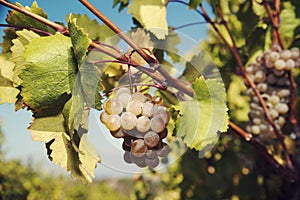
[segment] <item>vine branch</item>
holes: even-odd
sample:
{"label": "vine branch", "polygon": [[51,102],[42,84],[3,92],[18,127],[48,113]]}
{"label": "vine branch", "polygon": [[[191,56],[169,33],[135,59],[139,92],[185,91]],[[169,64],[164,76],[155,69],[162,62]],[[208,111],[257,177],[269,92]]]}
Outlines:
{"label": "vine branch", "polygon": [[[149,73],[149,71],[145,70],[142,68],[136,68],[146,74],[155,80],[159,83],[163,85],[166,83],[170,86],[175,88],[190,96],[194,96],[193,90],[178,80],[169,75],[167,71],[166,71],[158,65],[157,70],[159,73],[157,72]],[[67,28],[63,26],[38,15],[4,0],[0,0],[0,4],[10,8],[26,15],[50,27],[67,36],[69,36],[69,32]],[[128,62],[128,60],[125,55],[107,48],[96,43],[97,42],[92,42],[91,41],[90,46],[95,48],[103,53],[112,57],[120,61]],[[107,23],[111,29],[111,27],[116,27],[111,21],[107,21]],[[138,51],[143,51],[143,50],[132,44],[133,42],[129,39],[131,38],[126,38],[131,41],[131,43],[133,46],[138,48],[137,53],[139,48],[141,50]],[[118,34],[123,32],[118,28],[114,28],[115,31],[119,31]],[[139,64],[133,60],[133,61],[130,62],[134,65],[138,65],[139,67]],[[153,60],[153,58],[151,58],[151,62],[148,63],[151,64]],[[88,2],[82,0],[82,2]],[[103,16],[104,19],[107,18]],[[147,55],[146,57],[151,57]],[[150,61],[150,59],[145,61]]]}

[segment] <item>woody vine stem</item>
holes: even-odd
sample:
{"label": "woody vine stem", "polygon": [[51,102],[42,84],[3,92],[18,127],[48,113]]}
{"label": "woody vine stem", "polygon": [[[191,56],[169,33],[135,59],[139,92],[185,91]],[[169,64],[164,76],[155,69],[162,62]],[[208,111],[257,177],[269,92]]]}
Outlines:
{"label": "woody vine stem", "polygon": [[[200,4],[200,10],[196,10],[212,27],[232,53],[238,65],[242,75],[246,82],[251,87],[258,98],[261,105],[264,111],[266,118],[274,129],[275,134],[280,141],[283,149],[285,158],[287,165],[287,170],[282,166],[269,154],[264,146],[255,140],[252,134],[248,133],[230,121],[229,125],[232,130],[240,135],[243,139],[247,141],[252,145],[263,155],[265,159],[275,170],[280,171],[282,175],[285,175],[292,180],[296,180],[295,171],[282,136],[275,125],[273,120],[270,116],[268,109],[265,103],[255,85],[251,80],[247,73],[239,55],[238,48],[231,32],[224,18],[220,8],[217,5],[216,9],[221,21],[219,24],[223,25],[230,37],[230,42],[226,40],[219,30],[215,22],[211,20],[203,6]],[[79,0],[83,5],[93,13],[130,46],[151,66],[151,68],[137,67],[139,64],[133,60],[129,60],[126,56],[104,44],[99,44],[96,42],[91,42],[90,47],[95,48],[103,53],[112,57],[120,62],[128,64],[135,67],[152,78],[158,83],[165,86],[167,88],[172,87],[178,89],[179,93],[184,93],[190,96],[194,95],[192,90],[183,82],[174,78],[160,66],[159,62],[151,57],[140,48],[128,37],[112,22],[91,4],[86,0]],[[4,0],[0,0],[0,4],[15,10],[28,16],[46,25],[67,36],[70,36],[67,28],[31,12],[23,8],[17,6]],[[273,30],[274,41],[283,47],[283,44],[278,30],[279,24],[279,6],[276,5],[280,4],[280,0],[276,0],[275,3],[275,15],[271,13],[270,6],[267,1],[263,1],[262,4],[264,6],[269,18],[271,19],[271,23]],[[292,111],[295,105],[294,99],[295,95],[295,83],[292,76],[290,74],[292,98],[290,106]],[[294,126],[294,129],[297,130],[297,121],[294,112],[290,112],[290,118],[291,122]],[[300,131],[296,131],[297,134]]]}

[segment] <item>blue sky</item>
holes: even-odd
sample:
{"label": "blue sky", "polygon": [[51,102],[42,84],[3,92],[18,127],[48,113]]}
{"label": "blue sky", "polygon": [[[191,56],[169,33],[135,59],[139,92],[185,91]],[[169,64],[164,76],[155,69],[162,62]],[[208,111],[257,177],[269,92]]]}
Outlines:
{"label": "blue sky", "polygon": [[[4,146],[7,159],[19,159],[24,163],[40,167],[50,172],[57,173],[61,172],[65,174],[59,167],[52,164],[47,158],[44,143],[33,142],[28,131],[26,130],[31,120],[31,112],[24,110],[14,112],[14,105],[4,104],[0,106],[0,119],[2,122],[2,128],[4,132],[6,140]],[[93,128],[89,133],[89,137],[96,147],[102,158],[104,165],[99,165],[96,170],[96,178],[118,176],[130,176],[133,174],[116,171],[106,166],[117,166],[129,170],[138,170],[132,165],[129,166],[123,163],[121,146],[121,142],[102,135],[105,131],[97,121],[98,112],[92,112],[90,116],[90,123]],[[59,21],[64,22],[66,15],[70,13],[83,13],[88,14],[89,18],[96,18],[77,1],[45,0],[37,0],[38,4],[48,14],[48,18],[53,21]],[[112,9],[112,0],[90,0],[94,5],[118,26],[124,31],[128,30],[133,26],[131,16],[126,13],[126,9],[119,13],[117,8]],[[203,21],[200,15],[188,10],[184,5],[173,3],[168,5],[167,16],[169,26],[179,26],[187,23]],[[206,24],[180,29],[180,32],[188,36],[197,41],[206,36]],[[0,4],[0,23],[5,23],[5,19],[7,12]],[[21,5],[31,5],[33,0],[20,0]],[[2,36],[2,29],[0,28],[0,36]]]}

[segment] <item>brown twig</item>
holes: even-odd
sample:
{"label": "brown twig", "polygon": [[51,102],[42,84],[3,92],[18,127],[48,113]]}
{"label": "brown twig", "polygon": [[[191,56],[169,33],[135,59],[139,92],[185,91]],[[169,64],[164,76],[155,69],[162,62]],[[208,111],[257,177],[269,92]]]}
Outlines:
{"label": "brown twig", "polygon": [[143,49],[138,47],[125,33],[112,22],[102,13],[86,0],[79,0],[80,2],[94,14],[104,23],[112,30],[130,46],[137,52],[139,53],[139,54],[148,64],[153,66],[155,70],[159,71],[159,72],[165,79],[164,83],[160,81],[160,83],[164,85],[173,87],[177,89],[190,96],[194,95],[193,91],[189,88],[182,82],[178,79],[176,79],[169,75],[169,74],[165,69],[161,67],[157,60],[147,54]]}
{"label": "brown twig", "polygon": [[294,170],[293,164],[292,163],[285,143],[284,142],[284,138],[282,134],[280,133],[273,120],[269,113],[269,111],[260,93],[257,89],[256,86],[246,72],[245,68],[241,60],[241,57],[238,51],[238,49],[232,34],[225,19],[221,10],[218,6],[216,8],[217,12],[221,19],[222,24],[225,28],[230,37],[231,43],[233,45],[230,45],[229,41],[227,41],[216,25],[211,19],[208,15],[201,3],[200,7],[203,14],[205,20],[209,22],[218,35],[223,41],[232,53],[235,59],[236,60],[240,70],[243,77],[247,83],[252,89],[257,97],[263,109],[266,118],[272,127],[274,131],[275,134],[279,140],[284,152],[286,163],[290,170]]}
{"label": "brown twig", "polygon": [[280,18],[279,19],[280,9],[280,0],[275,0],[274,5],[274,12],[273,14],[270,8],[269,1],[265,0],[263,0],[261,4],[263,5],[266,11],[270,21],[273,28],[273,40],[274,44],[278,43],[283,49],[284,46],[283,41],[279,32]]}

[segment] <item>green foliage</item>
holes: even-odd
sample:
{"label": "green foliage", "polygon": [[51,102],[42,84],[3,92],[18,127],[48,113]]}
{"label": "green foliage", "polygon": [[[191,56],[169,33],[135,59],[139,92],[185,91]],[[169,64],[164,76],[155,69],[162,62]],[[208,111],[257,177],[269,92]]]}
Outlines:
{"label": "green foliage", "polygon": [[[12,10],[8,15],[6,19],[7,23],[12,25],[23,26],[27,27],[28,28],[34,28],[51,33],[55,33],[55,29],[54,31],[53,29],[34,19],[19,12]],[[3,49],[3,52],[7,52],[9,51],[11,46],[12,46],[12,41],[10,41],[18,36],[15,34],[15,30],[11,28],[7,28],[9,29],[6,29],[4,39],[2,44],[1,45]],[[47,18],[47,14],[40,8],[38,6],[37,2],[35,1],[34,0],[31,7],[26,6],[25,9],[41,16],[45,18]],[[25,8],[19,3],[15,4],[19,7]]]}
{"label": "green foliage", "polygon": [[8,60],[10,59],[7,59],[11,56],[10,53],[6,53],[4,54],[0,54],[0,104],[7,102],[8,103],[12,103],[16,101],[16,96],[18,95],[19,91],[19,90],[13,87],[13,73],[14,63]]}
{"label": "green foliage", "polygon": [[168,34],[168,27],[166,17],[167,12],[166,9],[166,5],[167,1],[163,0],[147,0],[141,1],[137,0],[133,0],[129,6],[128,7],[128,13],[132,15],[142,26],[148,30],[149,30],[159,39],[164,39]]}
{"label": "green foliage", "polygon": [[204,80],[205,79],[202,77],[196,79],[192,86],[194,90],[195,94],[195,100],[186,101],[180,102],[178,106],[174,109],[178,109],[181,116],[176,123],[178,129],[175,134],[178,137],[183,137],[183,141],[191,148],[195,148],[197,150],[202,150],[209,145],[213,145],[217,142],[220,132],[224,132],[228,129],[227,122],[228,118],[227,113],[227,108],[225,104],[226,98],[225,92],[222,84],[213,79]]}
{"label": "green foliage", "polygon": [[21,95],[23,97],[23,101],[33,110],[39,110],[58,101],[62,94],[70,94],[73,87],[74,77],[76,70],[76,65],[71,48],[72,44],[69,38],[60,34],[57,34],[52,36],[33,39],[27,46],[23,55],[26,63],[25,68],[19,77],[23,80]]}

